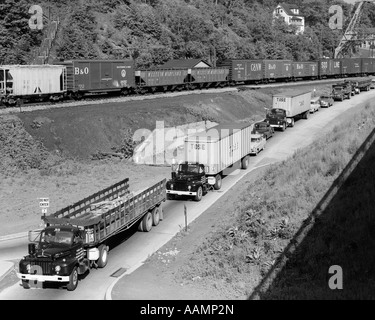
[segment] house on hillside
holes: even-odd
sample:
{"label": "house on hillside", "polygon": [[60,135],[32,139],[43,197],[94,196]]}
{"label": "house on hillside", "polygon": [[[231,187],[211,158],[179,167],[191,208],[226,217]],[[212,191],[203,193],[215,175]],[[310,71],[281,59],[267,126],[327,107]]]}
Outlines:
{"label": "house on hillside", "polygon": [[273,13],[273,17],[279,17],[283,18],[285,22],[289,25],[293,25],[297,27],[297,29],[296,33],[299,34],[304,32],[305,26],[305,18],[300,13],[300,11],[297,5],[293,4],[279,3],[275,9]]}
{"label": "house on hillside", "polygon": [[206,68],[211,67],[211,65],[205,61],[201,59],[175,59],[167,62],[159,67],[159,68],[164,69],[187,69],[202,68]]}

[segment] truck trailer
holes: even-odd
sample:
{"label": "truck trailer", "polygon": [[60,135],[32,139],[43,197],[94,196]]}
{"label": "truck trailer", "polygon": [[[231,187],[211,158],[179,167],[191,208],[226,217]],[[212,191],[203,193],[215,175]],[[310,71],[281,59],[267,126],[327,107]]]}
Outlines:
{"label": "truck trailer", "polygon": [[247,169],[251,152],[251,133],[253,125],[248,123],[240,124],[236,123],[234,124],[224,124],[218,125],[206,131],[185,138],[185,161],[177,165],[172,172],[172,178],[167,182],[166,186],[167,198],[173,200],[177,196],[186,196],[193,197],[195,201],[200,201],[205,194],[210,190],[220,190],[223,176],[229,174],[228,169],[238,164],[238,168]]}
{"label": "truck trailer", "polygon": [[311,93],[310,91],[290,91],[274,95],[273,96],[273,101],[272,108],[267,112],[266,116],[266,120],[271,126],[275,128],[280,128],[283,132],[289,126],[293,127],[295,122],[295,118],[301,118],[308,119],[310,109]]}
{"label": "truck trailer", "polygon": [[80,275],[85,273],[92,268],[104,268],[108,262],[109,240],[115,235],[138,223],[138,231],[149,232],[153,226],[157,226],[163,218],[162,204],[166,199],[165,185],[166,180],[161,181],[149,188],[135,195],[129,192],[128,178],[119,182],[84,199],[50,215],[41,217],[46,225],[44,229],[29,232],[29,238],[28,255],[20,260],[17,276],[21,281],[24,288],[29,288],[32,282],[39,284],[38,288],[42,288],[44,282],[53,282],[66,283],[68,292],[76,289]]}

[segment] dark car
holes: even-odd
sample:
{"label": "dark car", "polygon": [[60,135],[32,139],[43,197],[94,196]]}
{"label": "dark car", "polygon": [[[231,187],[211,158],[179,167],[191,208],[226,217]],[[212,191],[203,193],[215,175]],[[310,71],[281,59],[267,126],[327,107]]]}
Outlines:
{"label": "dark car", "polygon": [[268,122],[259,122],[254,124],[253,133],[259,133],[264,135],[266,139],[268,139],[274,135],[274,129],[270,125]]}
{"label": "dark car", "polygon": [[320,103],[321,107],[330,107],[332,106],[334,101],[332,96],[330,95],[322,95],[320,98]]}

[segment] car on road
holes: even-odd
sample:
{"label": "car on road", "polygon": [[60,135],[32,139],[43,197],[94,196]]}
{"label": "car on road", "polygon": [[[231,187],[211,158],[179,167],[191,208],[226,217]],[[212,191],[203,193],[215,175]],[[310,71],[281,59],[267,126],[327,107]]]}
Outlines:
{"label": "car on road", "polygon": [[316,97],[312,99],[311,98],[310,109],[310,113],[314,113],[320,109],[321,105],[320,101],[320,97]]}
{"label": "car on road", "polygon": [[266,140],[270,138],[274,135],[274,128],[270,126],[270,124],[269,123],[264,121],[265,122],[258,122],[254,124],[253,133],[256,133],[263,134],[266,139]]}
{"label": "car on road", "polygon": [[320,106],[322,107],[326,107],[328,108],[332,106],[334,101],[333,97],[330,95],[322,95],[320,98]]}
{"label": "car on road", "polygon": [[263,134],[255,133],[257,134],[251,134],[251,149],[250,154],[252,155],[256,155],[261,151],[265,149],[266,141],[266,139]]}
{"label": "car on road", "polygon": [[372,79],[370,87],[370,89],[375,89],[375,79]]}

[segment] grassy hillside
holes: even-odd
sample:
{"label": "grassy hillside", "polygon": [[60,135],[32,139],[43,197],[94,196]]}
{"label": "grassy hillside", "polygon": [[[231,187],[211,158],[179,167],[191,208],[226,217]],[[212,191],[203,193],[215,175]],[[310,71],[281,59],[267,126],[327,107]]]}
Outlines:
{"label": "grassy hillside", "polygon": [[[232,222],[223,224],[220,231],[209,238],[193,253],[191,262],[181,268],[179,273],[182,279],[188,279],[193,274],[202,278],[204,282],[214,290],[220,289],[228,294],[228,298],[238,295],[249,296],[254,292],[246,291],[246,287],[253,288],[255,283],[267,280],[270,285],[258,288],[257,295],[264,299],[285,299],[374,298],[374,284],[373,253],[375,246],[374,230],[375,220],[373,209],[375,196],[373,163],[375,154],[373,145],[320,216],[311,230],[298,238],[294,238],[320,201],[372,131],[375,124],[375,102],[364,107],[350,120],[338,126],[323,139],[305,149],[300,150],[291,158],[283,163],[271,166],[263,177],[243,192],[241,201],[235,204],[232,212],[227,214],[235,216]],[[331,291],[328,287],[328,270],[331,265],[340,265],[344,271],[344,290]],[[294,243],[298,248],[284,255],[285,248]],[[288,261],[281,269],[279,261]],[[278,272],[270,274],[275,268]]]}

